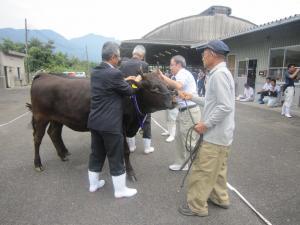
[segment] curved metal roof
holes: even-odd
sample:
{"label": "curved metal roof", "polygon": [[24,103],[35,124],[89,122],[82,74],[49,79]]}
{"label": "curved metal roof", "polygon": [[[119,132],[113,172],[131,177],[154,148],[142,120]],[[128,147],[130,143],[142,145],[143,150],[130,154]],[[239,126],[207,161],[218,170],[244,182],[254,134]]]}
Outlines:
{"label": "curved metal roof", "polygon": [[157,28],[145,35],[142,39],[146,40],[169,41],[173,40],[185,42],[198,42],[207,41],[221,37],[229,34],[243,31],[252,27],[256,25],[246,20],[236,17],[230,16],[231,10],[229,7],[217,6],[212,6],[203,12],[197,15],[182,18],[172,21],[161,26]]}

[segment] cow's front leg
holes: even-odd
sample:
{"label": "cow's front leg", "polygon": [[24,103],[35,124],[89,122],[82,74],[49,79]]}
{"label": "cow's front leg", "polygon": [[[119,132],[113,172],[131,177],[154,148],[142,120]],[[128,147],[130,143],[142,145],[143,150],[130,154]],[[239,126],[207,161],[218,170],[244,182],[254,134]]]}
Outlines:
{"label": "cow's front leg", "polygon": [[136,182],[137,180],[136,176],[131,164],[130,159],[130,152],[128,144],[126,140],[126,135],[124,138],[124,154],[125,164],[127,176],[128,179],[133,182]]}

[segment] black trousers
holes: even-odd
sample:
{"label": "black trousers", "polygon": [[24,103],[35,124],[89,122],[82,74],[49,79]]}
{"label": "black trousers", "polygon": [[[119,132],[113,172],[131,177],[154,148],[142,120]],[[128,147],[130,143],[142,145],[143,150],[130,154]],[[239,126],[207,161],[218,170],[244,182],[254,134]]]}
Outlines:
{"label": "black trousers", "polygon": [[124,138],[122,133],[111,133],[93,130],[91,130],[91,152],[89,160],[89,170],[95,172],[101,172],[105,161],[107,155],[109,163],[110,173],[112,176],[117,176],[121,175],[125,173],[124,158]]}
{"label": "black trousers", "polygon": [[143,132],[143,138],[146,138],[151,139],[151,115],[150,113],[146,115],[148,116],[147,117],[144,123]]}
{"label": "black trousers", "polygon": [[268,96],[268,91],[263,91],[262,93],[261,91],[260,99],[258,100],[262,101],[265,96]]}

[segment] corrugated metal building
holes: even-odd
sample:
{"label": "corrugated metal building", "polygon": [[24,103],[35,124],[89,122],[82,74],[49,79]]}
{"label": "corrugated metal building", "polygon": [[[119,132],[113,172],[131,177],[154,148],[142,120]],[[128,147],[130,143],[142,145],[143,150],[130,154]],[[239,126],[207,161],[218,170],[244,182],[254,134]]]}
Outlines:
{"label": "corrugated metal building", "polygon": [[218,6],[213,6],[199,14],[172,21],[157,28],[147,34],[140,39],[128,40],[121,42],[121,53],[123,57],[131,57],[131,52],[136,44],[143,44],[147,50],[147,62],[151,64],[155,64],[158,62],[163,65],[168,65],[170,58],[174,55],[181,54],[186,58],[189,65],[199,66],[201,62],[201,58],[199,54],[197,54],[196,50],[191,48],[191,46],[197,43],[204,43],[210,40],[236,32],[242,31],[254,26],[256,25],[244,19],[230,16],[232,10],[228,7]]}
{"label": "corrugated metal building", "polygon": [[[228,57],[228,62],[229,63],[237,85],[237,94],[241,94],[243,90],[243,84],[247,82],[257,90],[260,90],[264,83],[267,76],[277,79],[279,84],[283,84],[284,79],[283,76],[288,64],[294,63],[300,68],[300,15],[295,15],[288,18],[281,19],[270,23],[264,24],[260,26],[256,26],[242,32],[230,34],[219,38],[229,45],[231,51]],[[294,105],[300,106],[300,84],[296,82]],[[192,46],[193,49],[201,46],[206,43],[199,43]]]}
{"label": "corrugated metal building", "polygon": [[[286,68],[289,63],[295,63],[300,67],[300,14],[258,26],[246,20],[231,16],[231,8],[222,6],[213,6],[198,15],[182,18],[163,25],[150,32],[140,39],[123,41],[121,44],[121,52],[122,56],[130,57],[132,50],[136,44],[143,44],[147,50],[146,61],[154,65],[158,62],[162,65],[168,66],[171,57],[178,54],[183,55],[186,59],[189,66],[194,68],[198,68],[202,66],[201,56],[195,49],[214,39],[221,39],[229,45],[231,51],[227,59],[229,68],[234,76],[236,82],[237,94],[241,93],[243,89],[243,84],[247,82],[258,90],[260,89],[264,82],[266,76],[272,76],[282,82],[282,76]],[[294,99],[294,105],[300,105],[300,86],[296,83],[296,96]]]}

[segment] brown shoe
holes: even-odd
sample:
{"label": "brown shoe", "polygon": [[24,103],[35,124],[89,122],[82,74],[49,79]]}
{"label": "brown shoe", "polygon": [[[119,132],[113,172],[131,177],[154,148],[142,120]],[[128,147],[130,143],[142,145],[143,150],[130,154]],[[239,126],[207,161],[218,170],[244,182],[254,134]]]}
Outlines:
{"label": "brown shoe", "polygon": [[186,203],[182,205],[178,208],[179,213],[186,216],[196,216],[203,217],[208,216],[208,212],[198,213],[193,212],[189,207],[187,203]]}
{"label": "brown shoe", "polygon": [[213,204],[219,207],[224,209],[228,209],[230,206],[230,204],[229,203],[225,204],[227,203],[222,203],[222,204],[211,198],[209,198],[209,201]]}

